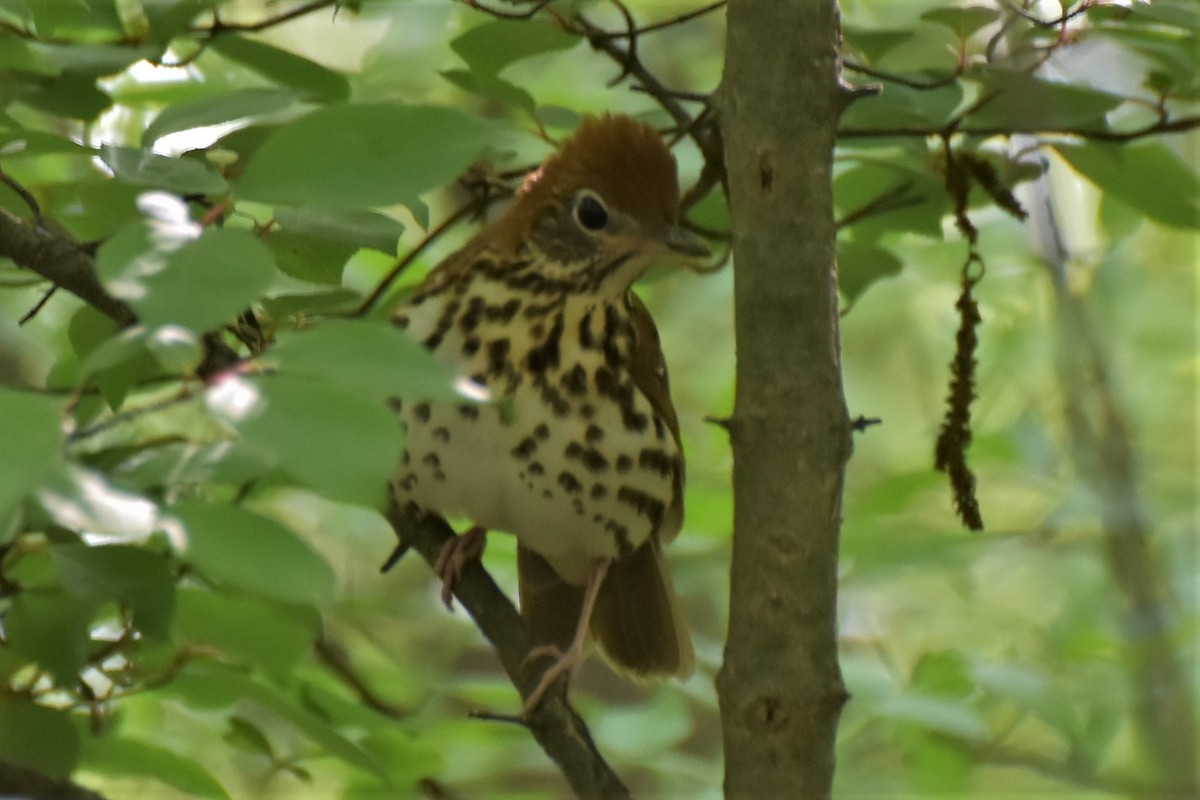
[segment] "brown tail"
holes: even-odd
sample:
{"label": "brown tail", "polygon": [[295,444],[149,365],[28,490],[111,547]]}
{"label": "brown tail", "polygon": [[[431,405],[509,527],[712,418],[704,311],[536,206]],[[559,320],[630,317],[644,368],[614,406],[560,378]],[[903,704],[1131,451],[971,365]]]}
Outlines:
{"label": "brown tail", "polygon": [[[633,553],[612,563],[600,588],[591,620],[590,631],[608,660],[619,669],[639,677],[691,675],[694,664],[693,649],[663,557],[657,536],[653,536]],[[584,588],[564,583],[542,557],[523,547],[518,547],[518,567],[522,613],[532,629],[535,644],[553,643],[563,650],[569,646],[581,613]]]}

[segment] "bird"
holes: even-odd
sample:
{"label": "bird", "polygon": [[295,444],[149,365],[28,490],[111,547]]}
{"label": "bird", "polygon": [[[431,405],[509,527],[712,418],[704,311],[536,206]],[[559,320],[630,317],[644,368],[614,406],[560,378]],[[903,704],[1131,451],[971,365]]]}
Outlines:
{"label": "bird", "polygon": [[449,542],[434,566],[443,578],[443,600],[449,605],[451,587],[468,559],[481,557],[488,530],[516,535],[520,607],[534,642],[528,662],[547,655],[554,659],[524,703],[528,714],[560,675],[574,676],[592,640],[615,669],[636,678],[686,676],[694,669],[693,648],[662,550],[682,529],[685,466],[677,416],[670,395],[665,362],[654,320],[631,287],[650,265],[663,260],[694,264],[709,253],[700,240],[678,225],[679,191],[675,158],[655,128],[626,115],[586,116],[560,149],[528,176],[509,209],[434,268],[393,313],[392,320],[460,374],[487,391],[494,403],[396,403],[407,438],[404,453],[390,483],[395,501],[409,511],[467,518],[472,527]]}

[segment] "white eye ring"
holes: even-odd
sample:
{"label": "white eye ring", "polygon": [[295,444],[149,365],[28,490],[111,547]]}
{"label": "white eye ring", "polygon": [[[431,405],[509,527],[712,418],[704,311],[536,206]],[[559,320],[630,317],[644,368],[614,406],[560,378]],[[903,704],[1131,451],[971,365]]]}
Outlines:
{"label": "white eye ring", "polygon": [[609,212],[604,202],[594,191],[584,189],[577,194],[573,213],[576,221],[583,229],[590,231],[598,231],[606,227],[609,221]]}

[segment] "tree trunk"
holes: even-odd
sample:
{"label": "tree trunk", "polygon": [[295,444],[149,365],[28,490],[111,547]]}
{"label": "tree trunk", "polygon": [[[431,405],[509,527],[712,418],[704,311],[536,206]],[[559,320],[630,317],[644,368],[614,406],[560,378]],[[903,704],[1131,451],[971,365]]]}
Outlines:
{"label": "tree trunk", "polygon": [[836,619],[837,551],[844,469],[852,445],[840,374],[835,244],[831,179],[837,120],[845,102],[838,75],[838,13],[834,0],[729,0],[727,62],[717,101],[725,144],[734,237],[737,358],[737,394],[730,429],[734,459],[735,522],[729,631],[723,666],[717,680],[723,723],[727,798],[826,797],[830,794],[837,720],[846,696],[837,661]]}

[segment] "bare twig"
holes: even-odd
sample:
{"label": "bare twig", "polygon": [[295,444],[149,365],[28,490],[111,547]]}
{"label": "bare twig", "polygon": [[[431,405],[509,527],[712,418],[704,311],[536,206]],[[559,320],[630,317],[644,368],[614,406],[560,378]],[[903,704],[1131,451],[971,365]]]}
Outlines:
{"label": "bare twig", "polygon": [[312,0],[311,2],[298,6],[280,14],[252,23],[226,23],[215,17],[212,26],[191,28],[191,33],[206,35],[211,37],[226,32],[258,32],[293,20],[323,9],[337,6],[340,0]]}
{"label": "bare twig", "polygon": [[[960,125],[955,129],[955,133],[973,136],[1008,136],[1025,133],[1031,134],[1072,136],[1096,141],[1127,142],[1153,135],[1179,133],[1200,127],[1200,115],[1174,119],[1165,119],[1132,131],[1116,131],[1094,130],[1067,127],[1055,128],[1029,129],[1018,127],[976,127]],[[945,129],[929,127],[895,127],[891,128],[842,128],[838,134],[840,139],[859,138],[914,137],[940,136]]]}
{"label": "bare twig", "polygon": [[393,719],[403,719],[409,715],[406,710],[383,699],[370,687],[351,662],[348,655],[340,645],[323,634],[315,641],[314,647],[318,659],[351,689],[356,693],[363,704],[376,712]]}

